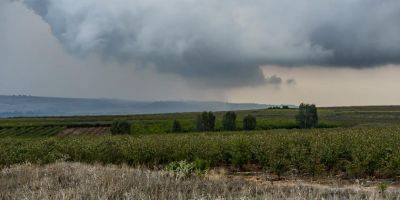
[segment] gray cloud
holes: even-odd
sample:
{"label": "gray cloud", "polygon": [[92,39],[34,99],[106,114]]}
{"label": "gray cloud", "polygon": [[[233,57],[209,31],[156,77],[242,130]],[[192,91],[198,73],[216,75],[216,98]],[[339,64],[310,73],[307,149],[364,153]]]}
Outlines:
{"label": "gray cloud", "polygon": [[171,0],[167,3],[163,0],[84,0],[80,1],[68,0],[24,0],[25,4],[39,15],[49,24],[55,37],[61,42],[66,50],[78,56],[99,55],[105,59],[110,59],[140,68],[154,68],[160,72],[176,74],[196,82],[217,87],[229,87],[259,85],[272,80],[264,78],[259,66],[271,64],[285,66],[319,65],[324,66],[343,66],[361,68],[400,62],[400,0],[336,0],[318,1],[300,0],[296,1],[288,0],[275,1],[271,0],[236,1],[228,0],[215,1],[211,0],[197,1]]}
{"label": "gray cloud", "polygon": [[346,6],[336,3],[332,10],[334,17],[325,19],[320,23],[315,26],[310,35],[310,40],[313,45],[317,45],[332,52],[332,56],[325,60],[318,62],[323,65],[340,66],[349,66],[359,68],[396,63],[400,63],[400,1],[388,0],[378,1],[368,0],[366,1],[349,1]]}
{"label": "gray cloud", "polygon": [[48,25],[37,15],[18,2],[11,3],[0,0],[0,94],[27,94],[41,96],[56,96],[73,97],[112,98],[155,101],[162,100],[215,100],[222,101],[226,100],[224,91],[203,88],[197,89],[190,86],[187,81],[174,74],[160,74],[149,68],[138,70],[132,69],[130,63],[123,64],[115,62],[106,62],[97,56],[89,56],[81,58],[66,53],[61,44],[51,33]]}
{"label": "gray cloud", "polygon": [[297,83],[295,79],[288,79],[287,81],[286,79],[286,84],[291,85],[296,85]]}
{"label": "gray cloud", "polygon": [[282,84],[282,78],[279,77],[275,75],[274,75],[270,77],[268,77],[265,79],[267,84],[275,85],[279,85]]}

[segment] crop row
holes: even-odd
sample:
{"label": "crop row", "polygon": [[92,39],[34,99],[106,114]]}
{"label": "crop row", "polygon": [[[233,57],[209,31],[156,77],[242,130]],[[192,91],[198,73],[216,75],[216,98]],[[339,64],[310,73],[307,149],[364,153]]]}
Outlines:
{"label": "crop row", "polygon": [[181,160],[193,161],[201,159],[212,166],[231,165],[240,169],[248,164],[257,165],[268,171],[281,175],[289,172],[315,176],[322,175],[344,175],[348,177],[363,177],[367,176],[382,177],[396,177],[400,175],[400,127],[388,127],[386,128],[349,128],[298,130],[277,130],[258,132],[229,132],[185,134],[158,134],[134,136],[71,137],[61,138],[56,137],[44,138],[6,138],[0,139],[0,165],[8,165],[27,162],[38,163],[50,163],[60,159],[68,161],[92,163],[98,162],[106,164],[110,163],[119,164],[158,166]]}
{"label": "crop row", "polygon": [[[138,134],[161,133],[170,133],[172,129],[173,120],[142,120],[138,121],[131,121],[131,128],[130,132],[133,134]],[[282,129],[294,129],[299,128],[299,126],[294,119],[292,120],[283,119],[275,120],[258,119],[256,127],[256,130]],[[195,119],[183,119],[179,121],[182,127],[182,132],[197,132],[196,121]],[[318,128],[327,128],[338,127],[338,124],[322,122],[318,124]],[[215,131],[223,131],[222,124],[222,119],[217,119],[215,123]],[[236,124],[237,130],[243,130],[243,126],[242,119],[237,119]]]}
{"label": "crop row", "polygon": [[27,137],[44,136],[51,136],[55,135],[64,129],[64,127],[60,126],[28,126],[26,127],[4,127],[0,129],[0,138],[3,137],[25,136]]}
{"label": "crop row", "polygon": [[[97,127],[107,127],[111,125],[108,123],[97,123],[93,122],[91,123],[79,123],[60,125],[44,125],[22,126],[17,126],[17,123],[13,126],[8,126],[0,127],[0,137],[11,136],[51,136],[56,134],[65,128],[74,128]],[[173,120],[136,120],[131,122],[131,128],[130,132],[133,134],[149,134],[166,133],[170,133],[172,128]],[[257,121],[257,125],[256,130],[283,129],[290,129],[299,128],[298,124],[293,120],[280,120],[282,119],[268,120],[262,119]],[[195,119],[183,119],[178,121],[182,124],[182,132],[195,132],[197,131]],[[321,122],[318,127],[323,128],[336,127],[340,125],[329,123]],[[222,123],[221,119],[217,119],[216,124],[215,131],[222,131]],[[236,124],[237,130],[242,130],[242,124],[241,120],[237,120]]]}

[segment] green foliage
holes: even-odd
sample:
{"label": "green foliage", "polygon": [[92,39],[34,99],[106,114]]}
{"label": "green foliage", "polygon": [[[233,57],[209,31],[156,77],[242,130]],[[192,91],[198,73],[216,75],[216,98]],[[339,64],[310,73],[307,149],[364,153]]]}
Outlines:
{"label": "green foliage", "polygon": [[195,170],[195,165],[192,163],[185,161],[187,160],[183,160],[181,161],[175,161],[168,164],[165,168],[167,171],[171,171],[177,174],[181,177],[187,177],[191,175]]}
{"label": "green foliage", "polygon": [[[96,116],[53,117],[27,118],[8,118],[0,119],[0,127],[7,128],[11,127],[44,126],[75,127],[89,126],[87,127],[110,126],[113,120],[126,120],[132,122],[136,125],[145,127],[146,130],[137,130],[143,134],[154,133],[166,133],[171,131],[171,125],[174,119],[180,120],[184,132],[196,131],[196,118],[199,113],[172,113],[169,114],[133,115],[126,115],[116,116],[112,115]],[[318,129],[320,126],[320,122],[329,125],[329,127],[348,127],[357,125],[366,126],[384,126],[400,123],[400,106],[363,106],[359,107],[340,107],[318,108]],[[236,111],[237,119],[240,120],[236,127],[241,130],[242,126],[242,120],[245,116],[250,114],[257,117],[257,129],[268,129],[295,128],[299,127],[294,117],[298,114],[298,109],[259,109],[261,110]],[[222,114],[216,111],[216,124],[215,129],[222,129]]]}
{"label": "green foliage", "polygon": [[389,183],[384,182],[380,182],[377,187],[378,187],[378,191],[383,194],[387,189],[389,185],[387,184]]}
{"label": "green foliage", "polygon": [[174,120],[172,125],[171,132],[176,133],[182,132],[182,127],[179,121],[178,120]]}
{"label": "green foliage", "polygon": [[315,105],[313,104],[307,104],[301,103],[299,107],[299,111],[296,117],[296,119],[298,123],[300,128],[312,128],[317,127],[318,123],[318,118],[317,109]]}
{"label": "green foliage", "polygon": [[400,127],[394,127],[366,127],[362,128],[319,129],[301,130],[297,129],[287,130],[276,130],[247,133],[242,132],[177,134],[161,134],[143,135],[138,137],[128,136],[97,136],[32,138],[24,137],[8,137],[0,138],[0,167],[28,162],[33,163],[50,163],[62,159],[67,161],[93,163],[99,162],[105,164],[120,164],[156,166],[168,164],[172,162],[186,160],[195,170],[203,170],[211,166],[224,165],[231,165],[239,168],[251,163],[262,167],[266,170],[275,173],[280,176],[292,171],[306,175],[345,175],[350,178],[357,177],[393,178],[399,176],[400,156]]}
{"label": "green foliage", "polygon": [[206,161],[201,159],[197,159],[193,162],[188,162],[185,160],[179,161],[175,161],[168,164],[165,168],[167,171],[171,171],[177,174],[179,178],[184,178],[188,177],[194,173],[199,174],[197,175],[203,174],[209,167],[209,163]]}
{"label": "green foliage", "polygon": [[227,111],[223,117],[222,122],[223,126],[223,130],[229,131],[233,131],[236,130],[236,113],[232,111],[229,111],[228,113]]}
{"label": "green foliage", "polygon": [[290,109],[288,105],[284,105],[280,106],[273,106],[267,108],[269,109]]}
{"label": "green foliage", "polygon": [[[198,131],[196,124],[196,118],[199,113],[174,113],[172,114],[138,115],[120,116],[84,116],[44,118],[20,118],[0,119],[0,127],[3,129],[18,129],[21,127],[41,127],[47,130],[51,127],[74,128],[91,127],[110,127],[114,119],[131,122],[131,133],[140,134],[148,134],[171,133],[171,126],[174,120],[179,120],[182,128],[182,132],[193,132]],[[379,112],[375,111],[361,112],[365,109],[354,109],[349,111],[343,108],[323,108],[318,110],[322,122],[318,124],[318,128],[329,128],[343,126],[344,122],[349,124],[358,123],[364,123],[365,120],[370,120],[374,122],[389,121],[400,119],[400,113],[397,117],[396,113],[400,112]],[[265,110],[241,111],[236,111],[236,130],[243,130],[242,120],[246,115],[250,114],[257,117],[257,130],[282,129],[288,129],[299,128],[295,118],[298,109],[263,109]],[[223,130],[223,112],[215,112],[215,125],[214,130],[219,131]],[[38,136],[42,135],[42,131],[38,129],[32,129],[29,134],[17,134],[20,136],[24,135],[28,136]],[[59,132],[55,131],[51,134],[56,134]],[[340,109],[340,113],[335,111]]]}
{"label": "green foliage", "polygon": [[136,121],[133,121],[131,127],[131,133],[138,134],[154,134],[167,133],[171,132],[171,123],[173,123],[173,121],[167,120],[140,120]]}
{"label": "green foliage", "polygon": [[195,168],[198,172],[202,172],[207,171],[210,167],[211,164],[210,161],[204,159],[200,159],[198,158],[196,159],[195,159],[193,163],[195,167]]}
{"label": "green foliage", "polygon": [[0,137],[44,137],[53,136],[57,134],[65,129],[65,127],[61,126],[23,126],[19,127],[4,127],[0,129]]}
{"label": "green foliage", "polygon": [[129,134],[130,132],[130,123],[126,121],[119,120],[115,120],[111,125],[111,130],[110,128],[111,134],[115,135],[124,134]]}
{"label": "green foliage", "polygon": [[213,131],[215,127],[215,122],[216,118],[214,114],[211,112],[204,112],[197,116],[197,131]]}
{"label": "green foliage", "polygon": [[243,122],[243,130],[247,130],[247,131],[251,130],[255,130],[257,122],[255,117],[251,115],[246,115],[248,116],[244,117]]}
{"label": "green foliage", "polygon": [[278,177],[280,177],[285,174],[288,170],[289,171],[290,162],[286,160],[282,159],[278,160],[277,161],[272,163],[271,166],[271,171],[275,173]]}

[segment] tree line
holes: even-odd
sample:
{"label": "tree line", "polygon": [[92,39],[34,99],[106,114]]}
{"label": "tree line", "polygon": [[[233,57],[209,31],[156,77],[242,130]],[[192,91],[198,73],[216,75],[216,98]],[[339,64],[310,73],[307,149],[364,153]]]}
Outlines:
{"label": "tree line", "polygon": [[[317,109],[314,104],[307,104],[301,103],[299,106],[298,112],[295,118],[298,124],[299,128],[313,128],[317,127],[318,123],[318,118]],[[213,112],[208,112],[204,111],[196,117],[196,130],[200,132],[210,132],[215,130],[215,126],[216,118]],[[237,130],[236,123],[237,116],[235,112],[231,111],[227,111],[223,116],[222,121],[222,129],[225,131],[233,131]],[[130,131],[130,126],[129,122],[125,121],[114,121],[111,126],[111,134],[128,134]],[[255,130],[257,125],[257,120],[255,116],[249,114],[243,118],[242,122],[243,126],[243,130],[248,131]],[[172,124],[171,132],[178,133],[183,131],[183,129],[180,122],[175,119]]]}

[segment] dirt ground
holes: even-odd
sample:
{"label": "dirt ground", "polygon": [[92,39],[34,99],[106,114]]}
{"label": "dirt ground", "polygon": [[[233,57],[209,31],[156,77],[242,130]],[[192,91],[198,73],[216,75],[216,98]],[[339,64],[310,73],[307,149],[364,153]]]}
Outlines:
{"label": "dirt ground", "polygon": [[110,133],[110,128],[108,127],[77,127],[73,128],[69,128],[65,129],[56,135],[60,136],[64,136],[79,135],[105,135]]}

